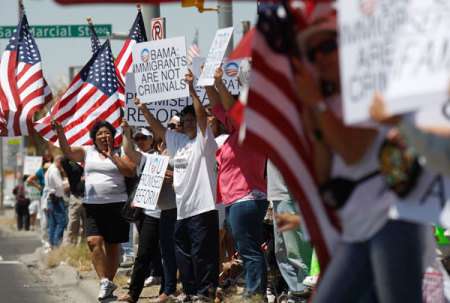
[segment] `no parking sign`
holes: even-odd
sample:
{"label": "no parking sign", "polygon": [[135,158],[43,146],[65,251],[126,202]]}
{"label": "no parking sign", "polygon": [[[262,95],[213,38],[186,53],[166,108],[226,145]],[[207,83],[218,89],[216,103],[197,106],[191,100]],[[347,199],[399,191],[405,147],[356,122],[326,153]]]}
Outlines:
{"label": "no parking sign", "polygon": [[153,18],[151,22],[151,34],[152,40],[161,40],[166,38],[165,27],[165,18],[163,17],[159,17],[161,18]]}

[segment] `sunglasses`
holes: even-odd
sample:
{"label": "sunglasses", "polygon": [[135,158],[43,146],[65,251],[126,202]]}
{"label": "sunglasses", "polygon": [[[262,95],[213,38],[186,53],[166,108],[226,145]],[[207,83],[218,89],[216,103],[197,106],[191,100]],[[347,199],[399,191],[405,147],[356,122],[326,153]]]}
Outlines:
{"label": "sunglasses", "polygon": [[177,124],[173,123],[169,123],[168,126],[169,129],[177,129],[179,126]]}
{"label": "sunglasses", "polygon": [[336,40],[328,40],[321,43],[315,47],[308,50],[306,54],[309,61],[311,62],[315,62],[316,60],[316,55],[319,50],[322,54],[329,54],[337,50],[337,44]]}
{"label": "sunglasses", "polygon": [[135,142],[143,140],[147,140],[148,136],[144,135],[142,136],[136,136],[134,140],[135,140]]}

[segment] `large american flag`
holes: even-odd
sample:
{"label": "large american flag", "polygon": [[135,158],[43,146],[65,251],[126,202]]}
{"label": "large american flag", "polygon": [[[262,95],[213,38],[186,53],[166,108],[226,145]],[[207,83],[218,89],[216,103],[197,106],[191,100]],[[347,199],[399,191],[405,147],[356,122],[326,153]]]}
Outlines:
{"label": "large american flag", "polygon": [[335,218],[325,207],[318,192],[312,168],[313,158],[311,142],[304,130],[302,123],[302,108],[296,96],[291,65],[289,58],[291,54],[291,41],[287,35],[291,27],[286,17],[286,12],[281,5],[271,5],[261,4],[259,19],[253,40],[252,65],[247,101],[244,111],[244,120],[245,138],[244,143],[267,155],[281,171],[291,191],[298,202],[313,244],[317,252],[321,269],[325,269],[332,253],[339,241],[339,232],[333,223]]}
{"label": "large american flag", "polygon": [[[116,129],[120,124],[120,105],[118,99],[118,90],[113,57],[108,39],[76,76],[66,91],[51,110],[53,116],[55,120],[60,122],[63,126],[69,145],[73,146],[92,145],[93,143],[89,136],[89,131],[97,120],[105,120],[111,123]],[[58,138],[56,134],[51,128],[51,118],[49,114],[35,123],[35,129],[47,140],[58,146],[59,146]],[[116,138],[116,144],[121,138],[120,133]]]}
{"label": "large american flag", "polygon": [[92,23],[90,21],[89,24],[89,28],[91,35],[91,44],[92,54],[94,54],[101,48],[101,44],[94,27]]}
{"label": "large american flag", "polygon": [[14,32],[2,56],[0,67],[0,136],[19,136],[32,134],[34,131],[32,119],[34,113],[42,109],[52,98],[52,94],[48,85],[43,76],[40,53],[34,40],[30,33],[26,15],[24,14]]}
{"label": "large american flag", "polygon": [[119,87],[119,97],[122,108],[125,106],[125,76],[127,72],[132,72],[132,47],[134,44],[147,41],[147,37],[143,20],[142,13],[138,12],[137,16],[131,29],[127,39],[122,49],[116,59],[115,63]]}

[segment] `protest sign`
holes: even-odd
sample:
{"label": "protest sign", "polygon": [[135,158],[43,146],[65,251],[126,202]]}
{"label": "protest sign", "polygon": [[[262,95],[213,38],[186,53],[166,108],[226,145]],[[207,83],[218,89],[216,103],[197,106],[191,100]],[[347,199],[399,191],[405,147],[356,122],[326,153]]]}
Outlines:
{"label": "protest sign", "polygon": [[[191,99],[186,97],[184,98],[172,99],[159,101],[145,104],[147,107],[154,116],[166,127],[171,117],[177,114],[187,105],[192,104]],[[141,111],[137,107],[134,102],[136,95],[136,88],[133,73],[127,73],[126,76],[125,99],[125,103],[124,116],[130,125],[139,126],[148,126],[148,123]]]}
{"label": "protest sign", "polygon": [[32,200],[30,201],[36,200],[40,200],[41,196],[41,194],[40,190],[33,186],[28,184],[29,183],[25,183],[25,198]]}
{"label": "protest sign", "polygon": [[[224,72],[222,78],[223,82],[232,95],[239,95],[242,89],[242,87],[239,83],[237,76],[241,60],[232,60],[228,61],[227,58],[223,58],[222,62],[222,68]],[[194,75],[199,75],[200,71],[201,65],[205,63],[206,58],[202,57],[193,57],[192,71]],[[195,85],[197,93],[201,101],[207,99],[205,87],[200,85],[200,87]],[[197,82],[200,80],[196,77],[195,81]]]}
{"label": "protest sign", "polygon": [[209,86],[214,84],[214,78],[213,76],[215,71],[220,65],[227,49],[228,44],[232,36],[233,30],[233,26],[228,28],[224,28],[217,31],[204,65],[203,71],[199,78],[197,82],[197,86]]}
{"label": "protest sign", "polygon": [[341,88],[344,106],[344,118],[346,125],[370,119],[368,109],[372,101],[374,92],[381,92],[385,96],[388,112],[392,114],[412,110],[425,105],[445,100],[450,68],[450,37],[447,32],[450,25],[450,1],[422,0],[398,1],[382,0],[372,1],[370,7],[364,4],[368,1],[352,0],[340,0],[338,4],[340,65],[341,73]]}
{"label": "protest sign", "polygon": [[[182,98],[175,98],[145,104],[147,107],[154,116],[166,127],[171,117],[178,113],[187,105],[191,105],[192,101],[191,97],[186,97]],[[125,117],[130,125],[139,126],[148,126],[148,123],[142,113],[133,102],[136,96],[136,89],[133,73],[127,73],[126,76],[125,99]],[[237,71],[241,60],[234,60],[228,61],[224,58],[223,63],[224,74],[223,77],[223,82],[232,95],[239,95],[243,87],[239,83],[237,77]],[[205,57],[197,57],[193,59],[192,71],[194,75],[198,75],[201,66],[205,61]],[[208,105],[209,101],[204,87],[196,87],[195,89],[199,98],[203,105]]]}
{"label": "protest sign", "polygon": [[141,176],[139,184],[135,194],[134,201],[135,205],[139,207],[152,210],[156,210],[157,203],[161,188],[163,184],[164,180],[164,176],[168,165],[169,157],[155,154],[147,154],[147,160]]}
{"label": "protest sign", "polygon": [[180,98],[189,96],[189,90],[188,85],[184,80],[187,69],[185,37],[178,37],[176,38],[166,39],[140,43],[135,44],[132,49],[133,61],[133,68],[135,79],[136,92],[140,98],[142,103],[147,103],[174,98]]}
{"label": "protest sign", "polygon": [[450,227],[450,222],[447,220],[441,221],[441,214],[448,203],[448,199],[450,196],[450,179],[437,174],[426,171],[425,170],[417,181],[417,185],[414,190],[405,197],[401,199],[397,199],[396,203],[392,206],[389,212],[389,217],[393,219],[402,219],[426,224],[435,223],[446,227]]}
{"label": "protest sign", "polygon": [[34,174],[41,168],[42,164],[42,156],[25,156],[24,163],[23,174],[26,175],[32,175]]}
{"label": "protest sign", "polygon": [[[424,171],[416,183],[416,187],[408,196],[403,199],[398,199],[390,210],[389,216],[394,219],[402,219],[427,224],[431,222],[450,228],[450,205],[449,201],[450,195],[450,176],[441,176],[432,172]],[[421,109],[405,119],[411,118],[418,127],[429,130],[433,129],[434,131],[438,130],[440,134],[450,133],[450,112],[446,110],[450,105],[448,101],[445,101],[440,104],[435,104]]]}

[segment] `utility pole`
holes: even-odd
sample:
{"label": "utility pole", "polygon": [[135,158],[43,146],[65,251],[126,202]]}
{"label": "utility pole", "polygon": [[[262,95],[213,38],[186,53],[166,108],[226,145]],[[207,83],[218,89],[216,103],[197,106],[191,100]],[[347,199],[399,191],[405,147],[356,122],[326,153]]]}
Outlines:
{"label": "utility pole", "polygon": [[[218,1],[218,25],[219,29],[223,28],[232,27],[233,25],[233,20],[232,15],[233,11],[232,6],[232,2],[231,0],[229,1]],[[226,53],[225,52],[225,57],[228,57],[234,47],[233,41],[233,37],[232,37],[229,43]]]}
{"label": "utility pole", "polygon": [[161,17],[160,8],[159,4],[154,5],[144,4],[146,5],[141,5],[142,9],[142,12],[144,20],[145,28],[148,40],[151,41],[151,22],[153,18],[156,18]]}

